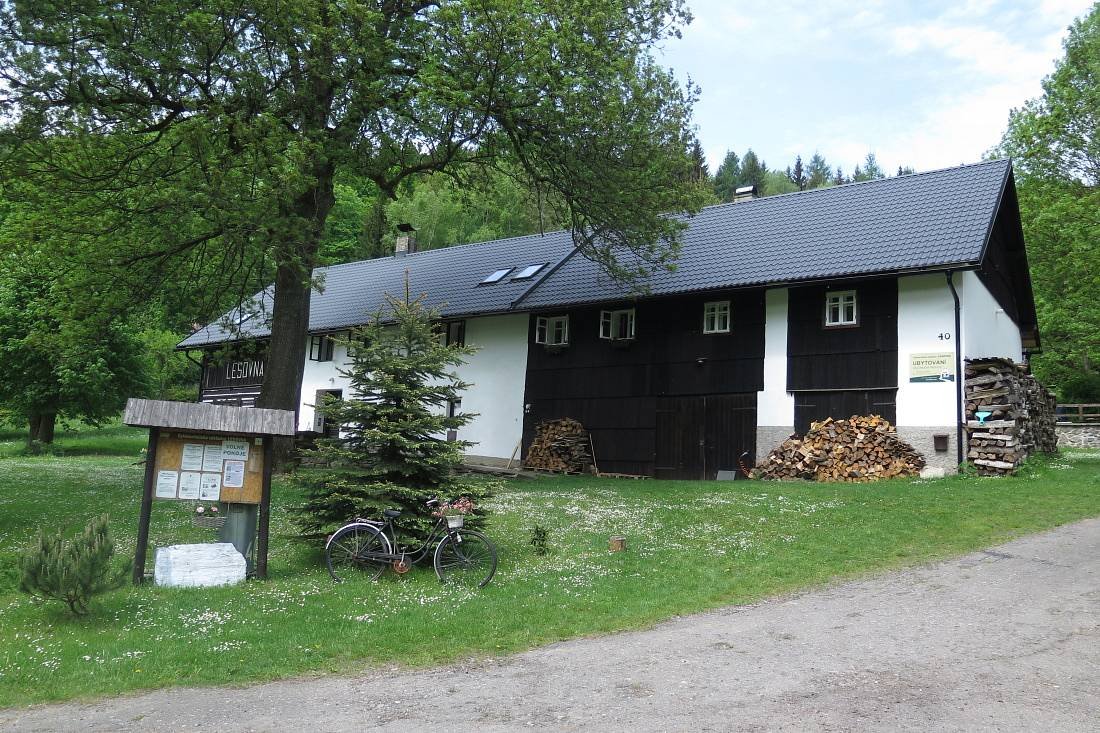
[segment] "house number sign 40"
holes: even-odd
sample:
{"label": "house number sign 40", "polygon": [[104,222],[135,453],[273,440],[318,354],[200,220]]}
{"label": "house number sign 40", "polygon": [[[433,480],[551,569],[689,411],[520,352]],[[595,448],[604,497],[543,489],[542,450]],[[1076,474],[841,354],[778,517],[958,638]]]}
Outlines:
{"label": "house number sign 40", "polygon": [[938,336],[939,340],[947,341],[945,340],[951,340],[952,336],[951,332],[941,332]]}

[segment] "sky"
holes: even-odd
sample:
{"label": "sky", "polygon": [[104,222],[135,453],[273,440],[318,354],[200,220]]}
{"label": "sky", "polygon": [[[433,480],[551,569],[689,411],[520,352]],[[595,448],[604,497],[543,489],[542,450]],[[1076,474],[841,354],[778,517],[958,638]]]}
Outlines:
{"label": "sky", "polygon": [[694,19],[679,40],[669,39],[656,53],[682,80],[690,77],[702,90],[694,111],[699,137],[713,174],[729,148],[741,155],[751,146],[771,168],[785,169],[801,153],[804,163],[818,150],[831,165],[840,164],[848,175],[870,150],[889,174],[902,164],[923,171],[977,161],[1002,138],[1010,110],[1042,94],[1041,79],[1053,71],[1068,25],[1090,8],[1094,0],[958,0],[954,2],[804,1],[688,0]]}

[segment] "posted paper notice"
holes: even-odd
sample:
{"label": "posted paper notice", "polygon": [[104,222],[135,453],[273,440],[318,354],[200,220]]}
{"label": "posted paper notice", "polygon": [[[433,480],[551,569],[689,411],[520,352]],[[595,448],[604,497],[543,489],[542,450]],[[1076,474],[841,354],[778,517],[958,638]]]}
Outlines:
{"label": "posted paper notice", "polygon": [[185,443],[183,447],[180,470],[189,472],[196,471],[201,471],[204,457],[204,446],[201,444]]}
{"label": "posted paper notice", "polygon": [[223,454],[221,445],[205,445],[202,466],[202,471],[207,472],[215,472],[220,473],[222,470]]}
{"label": "posted paper notice", "polygon": [[200,498],[200,481],[201,473],[194,471],[184,471],[180,474],[178,498],[183,499],[196,499]]}
{"label": "posted paper notice", "polygon": [[178,472],[169,470],[158,471],[155,493],[156,498],[177,498]]}
{"label": "posted paper notice", "polygon": [[238,488],[243,487],[245,462],[241,461],[232,460],[225,462],[223,482],[224,486],[228,488]]}
{"label": "posted paper notice", "polygon": [[201,476],[199,494],[198,498],[201,500],[216,501],[220,500],[220,474],[204,473]]}

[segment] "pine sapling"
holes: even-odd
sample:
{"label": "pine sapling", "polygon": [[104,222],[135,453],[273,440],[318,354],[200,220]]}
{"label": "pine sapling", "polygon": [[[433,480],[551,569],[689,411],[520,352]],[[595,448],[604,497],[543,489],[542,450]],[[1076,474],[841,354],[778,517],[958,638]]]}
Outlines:
{"label": "pine sapling", "polygon": [[34,546],[24,553],[20,561],[20,589],[30,595],[65,603],[74,615],[86,615],[92,596],[123,586],[129,571],[128,566],[112,570],[114,543],[110,536],[108,515],[104,514],[92,519],[81,533],[66,543],[60,531],[54,534],[40,533]]}

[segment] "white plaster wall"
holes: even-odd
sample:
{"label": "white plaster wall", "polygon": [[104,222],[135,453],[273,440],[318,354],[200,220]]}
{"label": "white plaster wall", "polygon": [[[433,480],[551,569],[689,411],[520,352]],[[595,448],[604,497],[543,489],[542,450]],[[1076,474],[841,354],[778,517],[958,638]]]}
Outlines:
{"label": "white plaster wall", "polygon": [[764,389],[758,394],[757,409],[757,426],[777,426],[788,427],[794,425],[794,396],[786,390],[787,371],[788,299],[788,290],[784,288],[766,290],[765,317]]}
{"label": "white plaster wall", "polygon": [[1009,358],[1019,363],[1023,361],[1023,350],[1019,327],[1003,309],[973,271],[967,271],[956,276],[956,281],[961,283],[960,293],[963,337],[963,353],[965,358],[989,357],[993,356]]}
{"label": "white plaster wall", "polygon": [[307,336],[306,355],[298,417],[298,431],[312,431],[314,424],[314,406],[317,390],[343,389],[343,398],[349,398],[349,379],[339,374],[338,369],[347,369],[348,360],[345,346],[339,343],[334,344],[333,360],[326,363],[308,360],[309,340]]}
{"label": "white plaster wall", "polygon": [[457,371],[461,379],[473,385],[463,394],[462,411],[479,415],[457,432],[459,439],[477,443],[466,451],[471,455],[509,459],[521,438],[528,343],[528,328],[529,318],[526,313],[470,319],[466,321],[465,343],[478,349]]}
{"label": "white plaster wall", "polygon": [[945,274],[936,273],[898,278],[898,366],[897,425],[902,426],[954,426],[956,422],[957,396],[957,382],[910,383],[910,356],[915,353],[951,353],[954,363],[954,301],[946,282]]}

